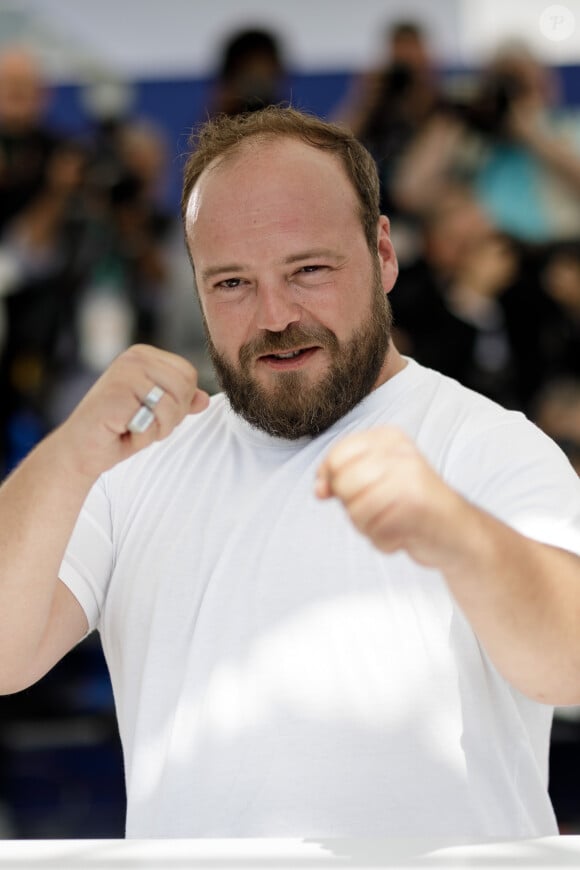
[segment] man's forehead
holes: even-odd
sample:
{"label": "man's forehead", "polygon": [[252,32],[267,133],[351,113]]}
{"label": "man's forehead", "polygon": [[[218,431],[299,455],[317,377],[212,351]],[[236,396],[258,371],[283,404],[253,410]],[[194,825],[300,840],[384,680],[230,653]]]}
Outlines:
{"label": "man's forehead", "polygon": [[252,166],[256,169],[254,176],[254,184],[259,184],[262,178],[267,181],[267,168],[272,169],[274,175],[283,180],[289,177],[291,166],[295,172],[297,167],[318,173],[327,165],[333,174],[338,170],[347,186],[352,187],[339,157],[331,151],[309,144],[296,136],[255,135],[245,140],[234,148],[216,158],[204,168],[192,189],[186,213],[186,219],[188,223],[197,219],[208,188],[214,188],[213,179],[220,181],[225,180],[225,189],[229,192],[236,183],[237,176],[243,186],[248,168]]}

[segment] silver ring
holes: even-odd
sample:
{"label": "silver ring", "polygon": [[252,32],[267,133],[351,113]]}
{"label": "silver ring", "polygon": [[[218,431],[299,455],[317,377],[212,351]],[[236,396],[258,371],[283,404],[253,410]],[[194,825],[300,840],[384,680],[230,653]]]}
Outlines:
{"label": "silver ring", "polygon": [[149,392],[143,400],[142,404],[147,408],[152,411],[153,411],[156,406],[164,395],[165,391],[164,389],[157,385],[155,385]]}
{"label": "silver ring", "polygon": [[140,434],[146,431],[154,420],[155,416],[152,410],[144,405],[141,405],[128,424],[128,431],[133,433]]}

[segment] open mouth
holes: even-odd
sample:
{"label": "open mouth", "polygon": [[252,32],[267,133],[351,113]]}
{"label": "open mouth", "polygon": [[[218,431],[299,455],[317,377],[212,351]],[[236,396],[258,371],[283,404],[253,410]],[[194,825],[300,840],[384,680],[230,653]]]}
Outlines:
{"label": "open mouth", "polygon": [[299,349],[262,355],[258,359],[259,362],[265,363],[276,368],[296,368],[303,364],[313,356],[320,348],[315,346],[313,347],[299,348]]}

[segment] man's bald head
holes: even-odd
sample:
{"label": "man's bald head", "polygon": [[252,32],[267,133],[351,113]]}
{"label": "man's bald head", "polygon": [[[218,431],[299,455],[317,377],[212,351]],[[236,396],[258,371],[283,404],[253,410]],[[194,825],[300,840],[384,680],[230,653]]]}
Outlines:
{"label": "man's bald head", "polygon": [[19,133],[37,125],[41,118],[45,106],[46,88],[40,65],[32,52],[20,47],[13,47],[0,54],[0,125],[10,132]]}

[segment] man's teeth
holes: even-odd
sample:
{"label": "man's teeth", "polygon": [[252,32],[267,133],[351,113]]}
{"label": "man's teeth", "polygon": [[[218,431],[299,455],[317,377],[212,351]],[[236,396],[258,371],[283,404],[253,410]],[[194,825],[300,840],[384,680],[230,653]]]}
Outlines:
{"label": "man's teeth", "polygon": [[293,358],[297,356],[303,351],[300,350],[296,350],[298,351],[294,351],[287,353],[282,353],[272,354],[275,358],[280,359],[289,359]]}

